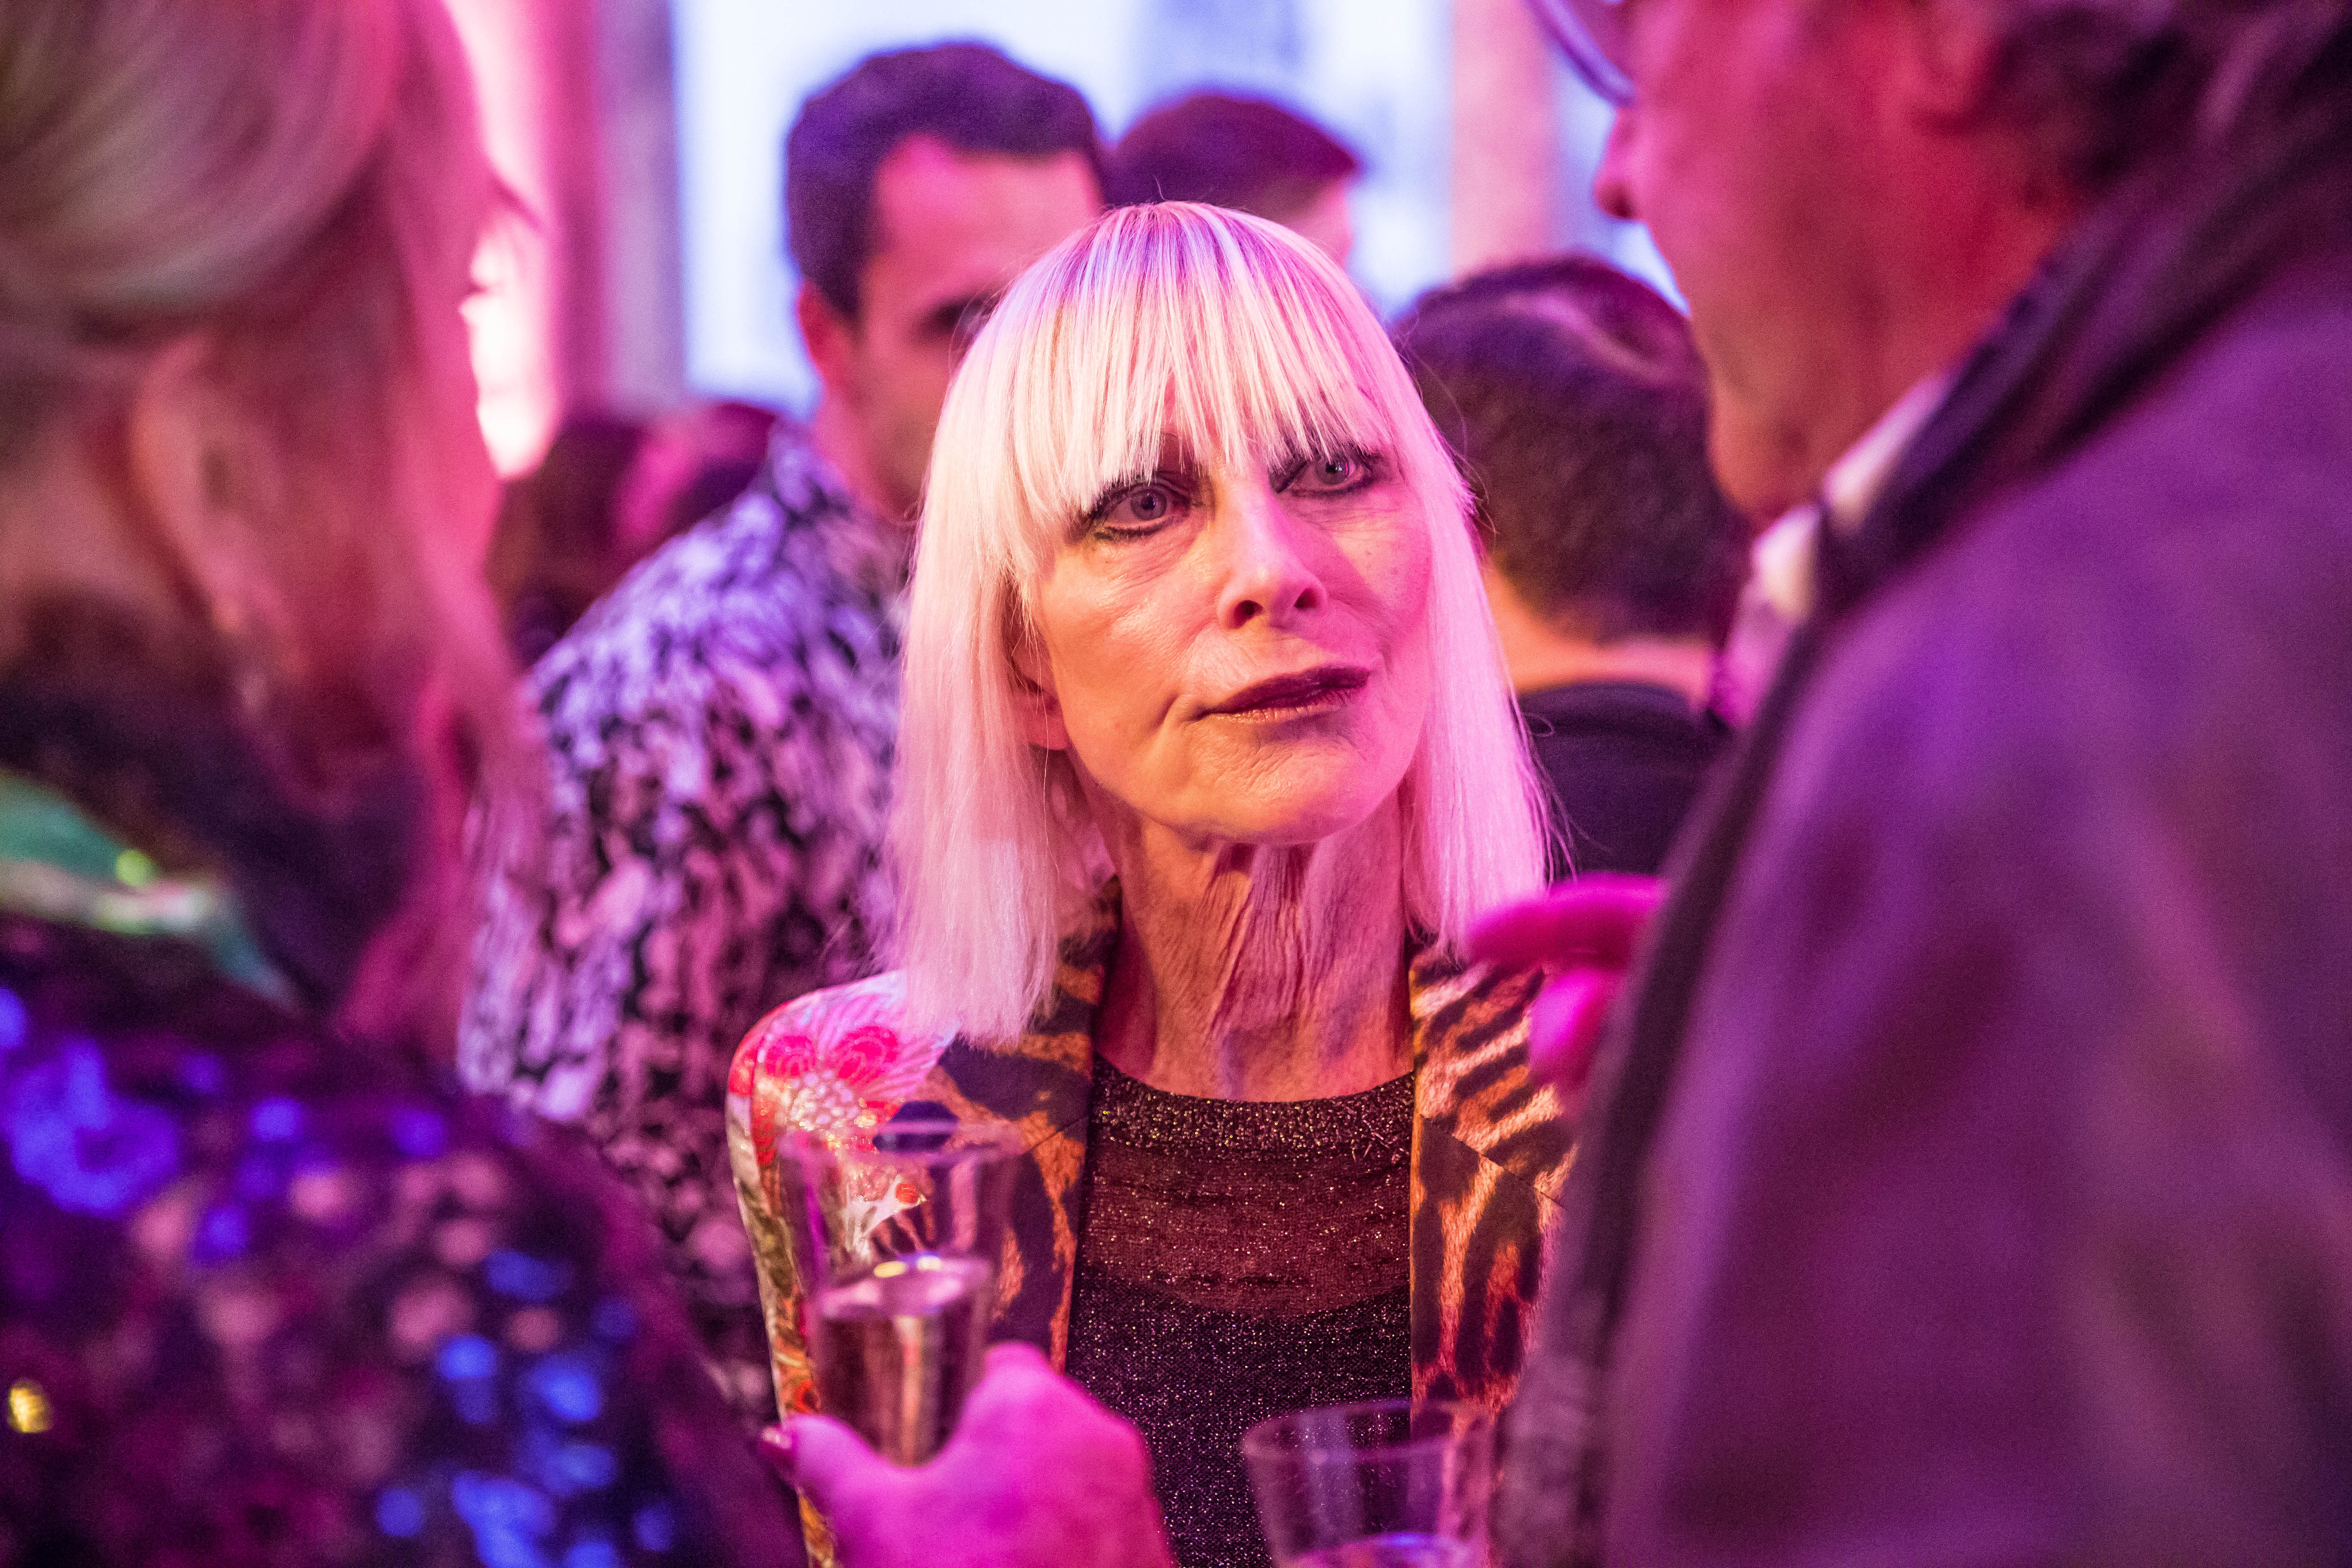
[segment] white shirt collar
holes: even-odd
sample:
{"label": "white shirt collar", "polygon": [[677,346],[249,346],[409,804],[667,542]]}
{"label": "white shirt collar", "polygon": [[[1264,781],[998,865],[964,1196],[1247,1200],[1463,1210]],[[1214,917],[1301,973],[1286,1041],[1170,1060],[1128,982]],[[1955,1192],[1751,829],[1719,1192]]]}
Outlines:
{"label": "white shirt collar", "polygon": [[1814,536],[1824,517],[1843,536],[1858,527],[1885,489],[1901,458],[1948,393],[1955,375],[1949,370],[1925,376],[1892,405],[1830,467],[1823,478],[1818,498],[1790,509],[1759,535],[1751,550],[1751,590],[1791,624],[1807,617],[1812,605]]}
{"label": "white shirt collar", "polygon": [[1885,489],[1901,458],[1944,399],[1955,376],[1949,372],[1938,372],[1917,382],[1832,465],[1824,476],[1820,494],[1831,525],[1843,534],[1857,529]]}

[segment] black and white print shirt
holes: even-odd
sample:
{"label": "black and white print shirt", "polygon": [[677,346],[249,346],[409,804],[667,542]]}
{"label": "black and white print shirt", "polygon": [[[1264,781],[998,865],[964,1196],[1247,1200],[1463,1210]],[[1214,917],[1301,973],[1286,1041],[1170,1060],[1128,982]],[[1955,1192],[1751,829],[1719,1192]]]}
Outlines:
{"label": "black and white print shirt", "polygon": [[910,537],[860,509],[796,428],[781,426],[763,475],[734,506],[676,539],[635,570],[536,666],[528,681],[548,743],[550,793],[542,834],[494,856],[459,1054],[464,1080],[551,1120],[582,1124],[656,1216],[717,1373],[748,1420],[776,1418],[752,1265],[728,1168],[723,1098],[733,1047],[766,1011],[804,992],[862,977],[892,913],[883,855]]}

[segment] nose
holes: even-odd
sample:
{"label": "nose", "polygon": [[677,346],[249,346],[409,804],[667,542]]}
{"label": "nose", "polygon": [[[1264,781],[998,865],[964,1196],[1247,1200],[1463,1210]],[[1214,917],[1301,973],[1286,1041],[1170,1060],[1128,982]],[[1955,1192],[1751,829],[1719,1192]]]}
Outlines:
{"label": "nose", "polygon": [[1298,546],[1303,542],[1297,529],[1263,479],[1230,487],[1210,533],[1219,548],[1218,619],[1226,630],[1237,630],[1259,617],[1278,627],[1322,606],[1326,590]]}
{"label": "nose", "polygon": [[1631,174],[1631,143],[1636,129],[1637,104],[1628,104],[1618,111],[1611,126],[1594,177],[1592,192],[1595,205],[1610,216],[1628,221],[1637,221],[1639,216]]}

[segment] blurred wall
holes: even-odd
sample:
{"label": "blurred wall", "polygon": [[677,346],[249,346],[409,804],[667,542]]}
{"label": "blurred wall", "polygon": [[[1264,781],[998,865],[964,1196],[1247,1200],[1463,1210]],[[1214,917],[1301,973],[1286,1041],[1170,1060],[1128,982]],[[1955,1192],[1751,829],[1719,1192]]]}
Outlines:
{"label": "blurred wall", "polygon": [[1598,214],[1588,191],[1610,111],[1571,80],[1517,0],[891,0],[887,5],[811,5],[782,0],[450,0],[477,71],[492,157],[524,210],[485,249],[473,317],[485,433],[508,472],[535,464],[562,410],[587,405],[649,415],[698,394],[805,408],[814,386],[790,320],[793,279],[781,234],[781,134],[805,93],[872,49],[952,37],[982,37],[1087,91],[1113,135],[1150,102],[1199,84],[1256,91],[1294,101],[1358,146],[1369,168],[1355,202],[1358,279],[1383,311],[1444,278],[1503,259],[1581,244],[1672,287],[1643,231]]}
{"label": "blurred wall", "polygon": [[1559,100],[1562,89],[1549,47],[1522,0],[1453,0],[1450,259],[1454,275],[1557,249],[1561,240],[1562,215],[1570,199]]}

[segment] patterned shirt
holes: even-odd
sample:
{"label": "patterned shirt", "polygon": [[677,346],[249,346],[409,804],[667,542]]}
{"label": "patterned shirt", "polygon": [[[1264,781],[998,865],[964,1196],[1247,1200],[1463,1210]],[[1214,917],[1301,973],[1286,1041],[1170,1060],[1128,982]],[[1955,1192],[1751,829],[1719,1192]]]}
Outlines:
{"label": "patterned shirt", "polygon": [[730,1185],[723,1102],[732,1048],[762,1013],[803,993],[863,975],[892,909],[882,854],[909,539],[863,512],[795,427],[780,427],[764,474],[733,507],[679,537],[640,566],[534,668],[530,683],[549,742],[550,800],[543,835],[488,868],[487,914],[459,1053],[465,1080],[554,1121],[580,1123],[656,1216],[716,1371],[746,1419],[774,1419],[752,1265]]}

